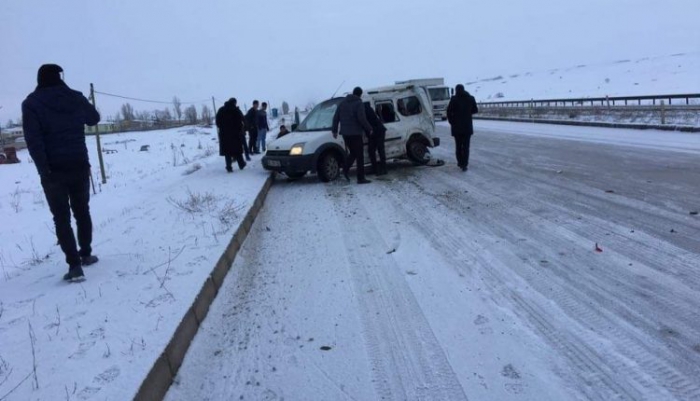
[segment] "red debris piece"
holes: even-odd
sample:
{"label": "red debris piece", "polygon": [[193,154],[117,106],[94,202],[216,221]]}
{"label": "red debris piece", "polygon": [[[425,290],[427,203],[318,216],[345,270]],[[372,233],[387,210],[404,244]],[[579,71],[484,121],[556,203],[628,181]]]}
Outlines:
{"label": "red debris piece", "polygon": [[595,246],[595,251],[601,253],[599,252],[603,252],[602,248],[599,247],[598,243],[596,243]]}

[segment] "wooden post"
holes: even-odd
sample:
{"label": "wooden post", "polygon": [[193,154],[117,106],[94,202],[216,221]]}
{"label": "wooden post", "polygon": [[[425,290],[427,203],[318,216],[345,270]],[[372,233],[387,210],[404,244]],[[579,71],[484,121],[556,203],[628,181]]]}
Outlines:
{"label": "wooden post", "polygon": [[665,104],[664,100],[662,100],[660,101],[661,107],[661,124],[664,125],[665,123]]}
{"label": "wooden post", "polygon": [[[98,156],[102,181],[102,184],[106,184],[106,176],[105,172],[102,152],[100,136],[99,131],[99,122],[95,127],[96,140],[97,146]],[[93,105],[96,109],[96,104],[94,92],[94,87],[92,83],[90,85],[90,97]]]}

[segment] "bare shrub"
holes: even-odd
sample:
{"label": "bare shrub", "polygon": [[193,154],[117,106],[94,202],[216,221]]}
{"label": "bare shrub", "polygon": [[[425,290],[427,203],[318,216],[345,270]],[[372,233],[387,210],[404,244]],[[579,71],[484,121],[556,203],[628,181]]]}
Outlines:
{"label": "bare shrub", "polygon": [[243,205],[236,205],[233,200],[229,200],[220,208],[217,214],[217,217],[223,228],[226,230],[230,229],[239,216],[239,212],[243,210]]}
{"label": "bare shrub", "polygon": [[204,157],[208,157],[213,155],[216,154],[216,149],[212,146],[210,145],[205,148],[203,154]]}
{"label": "bare shrub", "polygon": [[16,187],[14,192],[11,195],[10,201],[10,205],[15,212],[15,213],[19,213],[21,210],[21,196],[22,192],[19,187]]}
{"label": "bare shrub", "polygon": [[167,201],[178,209],[187,213],[192,214],[212,211],[216,208],[217,198],[216,196],[209,192],[201,193],[193,192],[188,189],[185,199],[176,199],[168,196]]}

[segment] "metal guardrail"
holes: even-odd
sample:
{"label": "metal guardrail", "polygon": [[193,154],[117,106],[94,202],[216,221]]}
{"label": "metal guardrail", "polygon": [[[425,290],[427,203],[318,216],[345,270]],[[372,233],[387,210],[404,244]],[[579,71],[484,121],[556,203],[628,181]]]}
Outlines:
{"label": "metal guardrail", "polygon": [[[479,107],[489,108],[514,107],[570,107],[593,106],[626,106],[630,105],[640,106],[644,105],[655,106],[662,104],[669,106],[679,106],[700,105],[700,94],[674,94],[670,95],[629,96],[609,97],[581,98],[538,99],[511,101],[478,102]],[[698,100],[694,105],[690,100]],[[676,103],[672,103],[675,99]]]}

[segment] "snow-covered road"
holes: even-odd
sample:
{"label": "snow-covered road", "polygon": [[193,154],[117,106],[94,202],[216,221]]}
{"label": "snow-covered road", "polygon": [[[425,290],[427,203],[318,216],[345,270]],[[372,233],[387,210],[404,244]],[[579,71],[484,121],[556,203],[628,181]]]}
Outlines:
{"label": "snow-covered road", "polygon": [[[391,166],[389,175],[363,187],[339,181],[325,186],[312,177],[290,183],[278,179],[168,394],[167,400],[218,399],[355,400],[521,400],[700,399],[700,216],[691,214],[700,208],[700,165],[697,153],[581,140],[552,138],[552,131],[573,129],[545,126],[540,136],[530,129],[527,135],[514,134],[517,124],[477,124],[469,172],[463,174],[454,163],[452,140],[445,126],[438,127],[444,144],[432,154],[449,161],[444,167],[412,167],[402,162]],[[601,130],[589,128],[594,137]]]}

